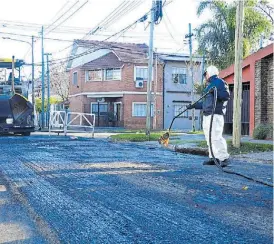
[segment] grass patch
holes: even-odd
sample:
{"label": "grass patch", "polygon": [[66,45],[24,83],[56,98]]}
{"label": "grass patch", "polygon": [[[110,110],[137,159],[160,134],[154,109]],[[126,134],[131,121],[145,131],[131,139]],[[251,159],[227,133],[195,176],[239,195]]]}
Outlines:
{"label": "grass patch", "polygon": [[[239,149],[232,146],[232,140],[228,140],[227,142],[229,155],[230,153],[231,155],[244,154],[251,153],[262,152],[273,151],[273,145],[269,144],[264,144],[247,142],[243,142],[242,141],[241,146]],[[198,141],[197,144],[198,147],[207,148],[207,144],[206,141]]]}
{"label": "grass patch", "polygon": [[164,134],[160,132],[158,133],[151,133],[149,137],[144,133],[125,133],[114,135],[111,136],[111,139],[119,141],[127,141],[136,142],[153,141],[158,141],[158,139]]}
{"label": "grass patch", "polygon": [[189,134],[196,134],[201,135],[199,134],[203,135],[205,133],[201,130],[197,131],[190,131],[186,133]]}

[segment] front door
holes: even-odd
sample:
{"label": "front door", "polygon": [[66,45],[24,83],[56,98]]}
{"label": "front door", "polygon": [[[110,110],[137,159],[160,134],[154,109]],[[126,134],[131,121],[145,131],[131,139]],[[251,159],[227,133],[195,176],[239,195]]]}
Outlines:
{"label": "front door", "polygon": [[96,115],[95,122],[95,126],[100,127],[107,127],[108,125],[108,103],[102,103],[96,102],[98,103],[91,103],[91,113]]}
{"label": "front door", "polygon": [[[242,84],[242,97],[241,118],[241,134],[244,135],[249,135],[249,130],[250,110],[250,84],[251,83],[247,82]],[[230,95],[230,100],[228,101],[226,114],[224,118],[225,118],[224,131],[225,134],[231,134],[233,133],[232,129],[233,129],[233,91],[234,87],[233,85],[229,85]]]}
{"label": "front door", "polygon": [[121,121],[121,103],[114,103],[114,113],[115,121],[116,121],[115,125],[118,127],[122,126]]}

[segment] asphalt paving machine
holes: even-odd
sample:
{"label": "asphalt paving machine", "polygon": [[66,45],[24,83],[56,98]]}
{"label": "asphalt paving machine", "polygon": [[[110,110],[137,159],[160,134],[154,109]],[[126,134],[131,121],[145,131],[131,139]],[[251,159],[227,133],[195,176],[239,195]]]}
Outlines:
{"label": "asphalt paving machine", "polygon": [[25,136],[29,136],[31,132],[34,132],[34,108],[31,102],[28,101],[28,89],[27,85],[22,83],[21,76],[21,68],[24,64],[23,60],[15,60],[14,57],[11,59],[0,59],[0,135],[5,134],[20,134]]}

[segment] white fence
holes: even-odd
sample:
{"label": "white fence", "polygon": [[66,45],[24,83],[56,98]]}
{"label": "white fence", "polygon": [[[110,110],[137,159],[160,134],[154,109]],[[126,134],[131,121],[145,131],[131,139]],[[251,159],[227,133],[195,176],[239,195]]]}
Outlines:
{"label": "white fence", "polygon": [[63,132],[66,136],[68,132],[81,132],[85,131],[90,132],[92,133],[92,137],[94,137],[95,118],[95,114],[82,113],[74,112],[56,111],[52,111],[50,115],[49,131],[49,135],[52,132],[61,133]]}

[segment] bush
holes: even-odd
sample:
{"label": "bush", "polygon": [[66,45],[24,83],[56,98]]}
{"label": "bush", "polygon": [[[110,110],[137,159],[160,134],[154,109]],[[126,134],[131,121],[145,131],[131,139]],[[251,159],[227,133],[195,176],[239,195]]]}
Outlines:
{"label": "bush", "polygon": [[253,132],[253,138],[256,139],[262,139],[260,140],[269,139],[273,139],[273,126],[271,125],[265,124],[261,124],[257,126],[256,126]]}

